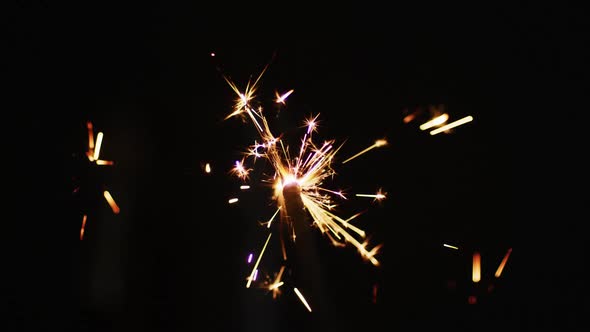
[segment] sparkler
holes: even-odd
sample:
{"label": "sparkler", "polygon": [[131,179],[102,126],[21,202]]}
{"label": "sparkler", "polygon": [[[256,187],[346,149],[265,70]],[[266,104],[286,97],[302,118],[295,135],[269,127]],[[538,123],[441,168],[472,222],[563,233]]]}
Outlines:
{"label": "sparkler", "polygon": [[[288,248],[293,248],[298,235],[302,234],[306,226],[312,225],[328,238],[333,245],[340,247],[348,245],[354,246],[362,258],[377,266],[381,264],[375,257],[382,245],[369,249],[365,231],[356,226],[351,221],[361,213],[345,219],[334,212],[336,206],[335,199],[347,199],[343,192],[327,189],[323,184],[335,175],[332,165],[342,145],[335,145],[335,140],[328,140],[318,144],[311,138],[317,130],[319,114],[305,119],[305,131],[301,139],[299,148],[293,153],[284,142],[281,135],[274,135],[263,113],[262,107],[255,108],[252,104],[261,78],[267,68],[266,66],[252,84],[250,80],[242,92],[226,75],[222,76],[238,97],[230,114],[224,120],[239,116],[243,121],[250,120],[259,134],[260,141],[256,141],[250,146],[243,159],[236,161],[230,173],[244,180],[249,179],[251,169],[246,166],[249,159],[264,159],[271,165],[274,172],[261,182],[272,184],[273,191],[272,198],[277,203],[277,209],[265,226],[270,229],[273,220],[278,212],[280,216],[278,226],[280,242],[284,261],[291,257]],[[273,292],[273,298],[279,295],[278,288],[285,283],[281,279],[285,266],[283,265],[273,281],[264,283],[266,289]],[[248,278],[246,288],[250,287],[261,259],[270,239],[270,233]],[[387,144],[386,139],[379,139],[374,144],[344,161],[345,163],[373,149]],[[358,197],[371,197],[379,201],[386,197],[380,190],[375,194],[357,194]],[[276,94],[275,102],[284,104],[287,97],[295,90],[290,90],[282,95]],[[293,290],[311,313],[311,309],[296,286]]]}

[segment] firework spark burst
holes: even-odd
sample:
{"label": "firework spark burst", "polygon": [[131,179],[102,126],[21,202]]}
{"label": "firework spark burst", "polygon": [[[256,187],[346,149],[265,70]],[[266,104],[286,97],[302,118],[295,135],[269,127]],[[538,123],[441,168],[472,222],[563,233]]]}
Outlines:
{"label": "firework spark burst", "polygon": [[[346,200],[346,196],[342,191],[328,189],[324,184],[336,175],[333,165],[343,144],[336,145],[335,140],[327,140],[317,144],[312,138],[317,131],[319,114],[305,118],[305,130],[297,150],[291,151],[280,135],[273,134],[261,107],[254,107],[253,103],[260,79],[268,67],[267,65],[253,83],[249,80],[243,92],[227,76],[223,77],[238,97],[235,101],[232,111],[224,120],[239,116],[245,123],[249,119],[259,133],[259,139],[249,146],[242,159],[235,162],[234,166],[230,173],[244,181],[250,178],[251,169],[247,165],[249,161],[264,159],[272,166],[273,173],[261,181],[272,185],[273,190],[272,199],[276,202],[277,208],[269,221],[263,224],[270,229],[273,219],[279,214],[279,225],[288,229],[280,237],[283,259],[287,261],[288,255],[286,248],[287,244],[296,242],[297,233],[295,229],[298,222],[293,211],[305,211],[306,215],[311,217],[312,225],[328,238],[333,245],[340,247],[350,245],[354,246],[362,258],[377,266],[381,264],[375,257],[382,245],[369,248],[366,232],[351,222],[362,213],[357,213],[347,218],[339,216],[335,211],[337,199]],[[268,277],[262,287],[272,292],[274,298],[280,294],[279,288],[284,283],[281,278],[285,266],[281,266],[281,270],[272,278]],[[250,287],[258,270],[259,264],[270,239],[270,232],[247,279],[246,287]],[[345,160],[347,162],[370,150],[387,144],[386,139],[379,139],[370,147]],[[371,197],[378,201],[386,198],[380,188],[376,194],[357,194],[358,197]],[[283,95],[276,94],[276,101],[285,104],[287,97],[295,90],[291,90]],[[295,292],[302,299],[301,293],[294,287]],[[302,300],[306,307],[311,311],[308,304]]]}

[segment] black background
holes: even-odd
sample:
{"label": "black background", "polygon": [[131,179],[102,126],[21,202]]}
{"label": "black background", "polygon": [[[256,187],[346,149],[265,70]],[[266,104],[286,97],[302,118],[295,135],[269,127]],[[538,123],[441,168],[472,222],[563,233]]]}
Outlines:
{"label": "black background", "polygon": [[[563,63],[583,58],[578,52],[561,51],[570,40],[559,32],[578,29],[581,13],[572,10],[560,16],[549,8],[341,8],[339,13],[299,7],[290,12],[268,9],[176,7],[172,5],[148,6],[55,6],[39,3],[15,6],[10,18],[9,111],[15,120],[5,122],[11,170],[6,179],[17,188],[6,228],[25,235],[23,240],[6,235],[7,268],[2,301],[8,304],[7,331],[69,330],[74,331],[187,331],[191,330],[252,331],[393,329],[482,330],[526,330],[549,326],[579,331],[586,310],[581,271],[585,248],[579,226],[564,214],[550,222],[555,228],[543,229],[524,205],[529,190],[517,165],[526,153],[513,120],[524,112],[525,100],[544,94],[543,78],[556,71],[555,80],[570,77]],[[341,160],[371,145],[378,138],[388,138],[389,144],[337,168],[333,186],[353,192],[387,191],[388,199],[380,203],[354,198],[342,206],[345,214],[366,210],[358,222],[369,233],[372,244],[383,243],[379,268],[366,263],[352,249],[332,247],[318,231],[314,260],[322,269],[309,271],[323,291],[308,297],[322,304],[309,314],[289,289],[277,300],[263,291],[245,288],[246,254],[259,250],[267,235],[257,223],[274,212],[268,190],[254,181],[251,193],[238,193],[239,181],[227,174],[233,163],[257,137],[251,124],[224,117],[231,112],[235,95],[222,77],[227,74],[241,89],[268,64],[257,95],[274,124],[297,145],[304,118],[320,113],[319,138],[346,142],[339,155]],[[431,136],[418,129],[418,122],[403,124],[403,116],[421,108],[425,120],[429,107],[442,105],[453,120],[472,114],[475,120],[448,133]],[[101,158],[116,161],[113,167],[91,168],[85,159],[87,121],[104,134]],[[471,254],[476,250],[482,254],[482,282],[471,283]],[[295,91],[279,113],[273,104],[274,92]],[[122,210],[115,216],[99,193],[108,188]],[[493,278],[495,269],[509,248],[513,251],[501,279]],[[89,214],[84,241],[78,239],[81,220],[84,213]],[[539,234],[554,235],[555,251]],[[231,206],[226,201],[237,194],[241,202]],[[214,166],[211,175],[203,172],[205,162]],[[443,247],[444,242],[459,246],[457,251]],[[468,296],[477,296],[477,304],[468,304]]]}

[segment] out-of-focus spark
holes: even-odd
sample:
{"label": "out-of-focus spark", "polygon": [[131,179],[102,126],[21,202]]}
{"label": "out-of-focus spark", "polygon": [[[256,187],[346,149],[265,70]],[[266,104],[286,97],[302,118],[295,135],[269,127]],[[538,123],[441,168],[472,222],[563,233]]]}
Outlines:
{"label": "out-of-focus spark", "polygon": [[268,222],[267,224],[267,228],[270,228],[272,222],[278,213],[281,209],[281,207],[279,207],[275,212]]}
{"label": "out-of-focus spark", "polygon": [[85,227],[87,219],[87,215],[85,213],[83,216],[81,229],[80,230],[80,240],[83,240],[84,233],[85,231]]}
{"label": "out-of-focus spark", "polygon": [[443,246],[449,248],[453,249],[458,250],[459,248],[455,246],[447,244],[443,244]]}
{"label": "out-of-focus spark", "polygon": [[374,284],[372,290],[372,301],[374,304],[377,303],[377,296],[378,288],[378,284]]}
{"label": "out-of-focus spark", "polygon": [[472,280],[475,284],[481,280],[481,258],[480,253],[476,251],[476,252],[473,253],[472,260]]}
{"label": "out-of-focus spark", "polygon": [[424,130],[444,124],[448,119],[449,118],[448,114],[444,113],[444,114],[438,116],[420,125],[420,130]]}
{"label": "out-of-focus spark", "polygon": [[294,290],[297,295],[301,301],[306,307],[309,312],[312,312],[312,310],[307,302],[299,290],[295,287]]}
{"label": "out-of-focus spark", "polygon": [[453,122],[447,124],[431,131],[430,130],[430,135],[435,135],[441,132],[443,132],[453,128],[472,121],[474,117],[470,116],[466,116],[466,117],[460,119]]}
{"label": "out-of-focus spark", "polygon": [[103,137],[103,133],[101,132],[100,131],[97,135],[97,139],[93,157],[94,160],[98,160],[99,158],[100,150],[102,142]]}
{"label": "out-of-focus spark", "polygon": [[251,252],[248,256],[247,263],[251,263],[252,261],[253,255]]}
{"label": "out-of-focus spark", "polygon": [[211,167],[209,163],[206,163],[205,168],[205,173],[211,173]]}
{"label": "out-of-focus spark", "polygon": [[246,283],[246,288],[249,288],[251,284],[251,283],[254,279],[254,275],[257,269],[261,259],[267,246],[272,234],[270,232],[263,247],[258,257],[250,275],[248,278],[247,285]]}
{"label": "out-of-focus spark", "polygon": [[114,214],[119,214],[120,210],[118,206],[113,198],[109,192],[105,190],[103,194],[108,203],[112,210]]}
{"label": "out-of-focus spark", "polygon": [[246,190],[250,189],[250,186],[248,185],[241,185],[240,188],[242,190]]}
{"label": "out-of-focus spark", "polygon": [[87,121],[88,139],[88,145],[89,151],[93,151],[94,147],[94,141],[93,124],[89,121]]}
{"label": "out-of-focus spark", "polygon": [[292,89],[290,90],[282,95],[278,95],[280,94],[277,92],[275,92],[276,97],[275,101],[276,103],[280,103],[285,104],[285,99],[295,91]]}
{"label": "out-of-focus spark", "polygon": [[112,161],[100,160],[96,160],[96,164],[99,165],[112,165],[115,163]]}
{"label": "out-of-focus spark", "polygon": [[213,52],[211,52],[210,55],[211,57],[215,57],[217,55]]}
{"label": "out-of-focus spark", "polygon": [[238,198],[232,198],[228,200],[228,203],[231,204],[238,202]]}
{"label": "out-of-focus spark", "polygon": [[375,142],[375,143],[367,148],[358,153],[347,159],[342,162],[343,164],[351,160],[356,158],[365,153],[375,148],[387,145],[387,141],[385,139],[381,139],[376,141]]}
{"label": "out-of-focus spark", "polygon": [[507,252],[503,258],[495,273],[495,277],[498,278],[500,277],[503,270],[512,251],[512,248],[509,248]]}

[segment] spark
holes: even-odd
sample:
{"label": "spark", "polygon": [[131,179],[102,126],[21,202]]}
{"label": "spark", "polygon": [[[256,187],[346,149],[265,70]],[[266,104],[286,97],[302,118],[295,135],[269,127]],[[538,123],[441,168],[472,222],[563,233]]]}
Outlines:
{"label": "spark", "polygon": [[424,130],[444,124],[448,119],[449,118],[448,114],[445,113],[432,119],[419,126],[420,130]]}
{"label": "spark", "polygon": [[206,163],[205,168],[205,173],[211,173],[211,167],[209,163]]}
{"label": "spark", "polygon": [[253,255],[251,252],[248,256],[247,263],[251,263],[252,261]]}
{"label": "spark", "polygon": [[342,162],[343,164],[346,163],[351,160],[356,158],[365,153],[375,148],[387,145],[387,141],[385,139],[382,139],[375,141],[375,143],[367,148],[358,153],[347,159]]}
{"label": "spark", "polygon": [[285,99],[295,91],[292,89],[290,90],[282,95],[279,95],[278,92],[275,92],[276,97],[275,102],[278,103],[285,104]]}
{"label": "spark", "polygon": [[481,280],[481,258],[480,253],[476,251],[476,252],[473,253],[472,260],[472,280],[475,284]]}
{"label": "spark", "polygon": [[443,132],[461,125],[472,121],[474,117],[470,116],[466,116],[466,117],[460,119],[453,122],[447,124],[431,131],[430,130],[430,135],[435,135],[441,132]]}
{"label": "spark", "polygon": [[228,200],[229,205],[230,204],[233,204],[237,202],[238,202],[238,198],[232,198]]}
{"label": "spark", "polygon": [[512,251],[512,248],[510,248],[505,255],[502,260],[495,273],[495,277],[498,278],[500,277],[503,270]]}
{"label": "spark", "polygon": [[297,295],[301,301],[306,307],[309,312],[312,312],[312,310],[307,302],[301,293],[297,288],[294,288],[294,290]]}
{"label": "spark", "polygon": [[455,246],[447,244],[443,244],[443,246],[449,248],[453,249],[458,250],[459,248]]}
{"label": "spark", "polygon": [[248,185],[241,185],[240,188],[242,190],[246,190],[250,189],[250,186]]}
{"label": "spark", "polygon": [[380,188],[376,194],[355,194],[355,196],[359,197],[363,197],[374,198],[374,201],[379,201],[385,199],[387,193],[383,193]]}
{"label": "spark", "polygon": [[285,266],[283,264],[277,274],[273,283],[269,285],[269,290],[272,291],[273,297],[273,299],[276,299],[281,293],[281,292],[279,288],[280,287],[285,283],[281,280],[284,270],[285,270]]}
{"label": "spark", "polygon": [[272,222],[278,213],[281,209],[281,207],[279,207],[275,212],[268,222],[267,224],[267,228],[270,228]]}
{"label": "spark", "polygon": [[94,148],[94,139],[93,128],[93,124],[89,121],[87,121],[88,139],[88,145],[89,151],[92,151]]}
{"label": "spark", "polygon": [[119,214],[120,212],[120,210],[118,206],[113,198],[109,192],[105,190],[103,193],[104,196],[112,210],[114,214]]}
{"label": "spark", "polygon": [[246,285],[246,288],[249,288],[251,284],[251,283],[254,279],[254,276],[258,267],[258,266],[266,248],[271,237],[272,233],[269,233],[269,234],[265,243],[261,251],[261,252],[256,261]]}
{"label": "spark", "polygon": [[97,139],[93,157],[94,160],[98,160],[99,158],[100,150],[102,142],[103,136],[104,136],[102,132],[99,132],[97,135]]}
{"label": "spark", "polygon": [[[110,166],[115,165],[113,161],[99,159],[101,147],[103,142],[104,136],[103,132],[98,132],[96,140],[94,138],[94,127],[91,121],[86,121],[86,125],[88,141],[87,149],[85,154],[91,164],[102,166]],[[120,210],[116,203],[108,191],[104,191],[103,194],[114,214],[118,214]],[[88,214],[83,215],[82,225],[80,229],[80,240],[83,240],[85,231],[85,226],[88,219]],[[79,194],[80,192],[84,192],[79,185],[73,190],[73,194]]]}
{"label": "spark", "polygon": [[86,223],[87,219],[87,215],[85,213],[83,216],[81,229],[80,230],[80,240],[84,240],[83,239],[85,228]]}

